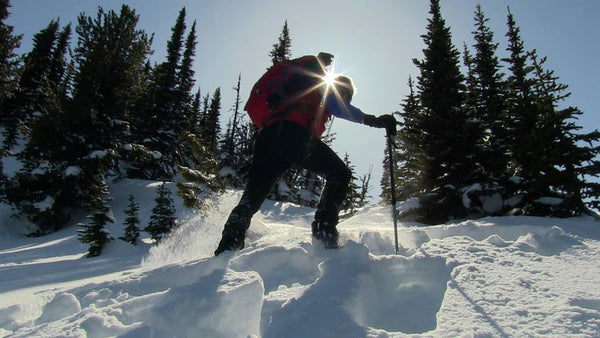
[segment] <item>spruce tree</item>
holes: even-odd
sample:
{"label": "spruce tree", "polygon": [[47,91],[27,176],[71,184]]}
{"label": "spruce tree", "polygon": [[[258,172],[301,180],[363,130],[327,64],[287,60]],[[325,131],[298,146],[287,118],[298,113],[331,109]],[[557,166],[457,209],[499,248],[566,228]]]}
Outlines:
{"label": "spruce tree", "polygon": [[31,126],[40,115],[46,114],[51,91],[48,79],[50,73],[53,51],[55,47],[59,25],[58,20],[53,20],[43,29],[33,36],[33,50],[26,55],[25,60],[18,83],[18,88],[13,97],[7,101],[4,109],[8,110],[10,116],[5,120],[6,136],[4,140],[4,146],[7,151],[16,144],[18,132],[21,131],[26,137],[29,133]]}
{"label": "spruce tree", "polygon": [[184,43],[186,10],[182,7],[172,29],[171,37],[167,43],[167,60],[159,64],[152,70],[143,121],[136,131],[136,142],[152,152],[154,159],[154,169],[145,171],[146,178],[158,180],[172,180],[176,172],[176,164],[192,165],[184,162],[192,157],[185,150],[179,147],[182,143],[181,134],[187,129],[191,107],[191,89],[194,83],[192,63],[195,52],[196,40],[195,23]]}
{"label": "spruce tree", "polygon": [[506,145],[504,103],[504,82],[500,64],[496,54],[498,43],[494,43],[494,34],[487,25],[488,21],[478,3],[475,14],[475,29],[472,33],[475,40],[474,48],[475,54],[469,65],[471,69],[471,73],[474,78],[474,82],[468,91],[472,101],[467,108],[474,110],[476,117],[482,121],[481,130],[483,143],[478,145],[482,147],[475,161],[479,162],[483,170],[482,178],[490,183],[500,180],[505,179],[507,162],[508,162]]}
{"label": "spruce tree", "polygon": [[[527,208],[530,214],[563,217],[578,216],[588,211],[584,201],[584,196],[589,192],[588,187],[594,187],[584,180],[591,177],[600,175],[597,157],[600,150],[598,146],[600,133],[596,131],[586,134],[578,134],[581,127],[576,124],[577,119],[582,113],[577,107],[560,108],[560,104],[571,94],[566,91],[568,86],[559,82],[553,71],[545,69],[546,57],[539,58],[534,50],[528,54],[534,67],[533,91],[536,109],[539,113],[535,131],[536,144],[538,148],[536,159],[540,174],[534,187],[536,193],[542,197],[532,201],[532,205]],[[599,190],[587,197],[597,201]]]}
{"label": "spruce tree", "polygon": [[370,183],[372,175],[372,166],[370,166],[368,173],[367,173],[360,177],[360,191],[358,195],[358,201],[357,205],[359,208],[362,207],[366,206],[370,197],[369,192],[371,188],[371,187]]}
{"label": "spruce tree", "polygon": [[10,111],[7,107],[7,100],[16,89],[17,85],[17,70],[19,59],[15,51],[20,45],[21,36],[14,36],[12,26],[6,24],[5,21],[8,17],[10,4],[9,0],[0,0],[0,140],[3,142],[0,145],[0,202],[4,202],[6,198],[7,178],[3,171],[4,141],[6,137],[11,138],[11,136],[5,134],[11,117]]}
{"label": "spruce tree", "polygon": [[240,112],[241,104],[240,92],[241,88],[241,76],[239,74],[237,84],[234,88],[236,94],[234,102],[231,109],[233,113],[227,126],[227,129],[221,142],[219,162],[222,174],[222,178],[226,184],[235,187],[243,187],[243,182],[240,178],[241,174],[239,165],[241,161],[241,144],[245,141],[241,138],[244,136],[241,132],[241,127],[240,125],[242,121]]}
{"label": "spruce tree", "polygon": [[507,134],[505,129],[504,96],[504,84],[498,59],[495,54],[498,44],[493,42],[493,33],[487,26],[487,20],[479,4],[475,12],[475,29],[472,33],[475,41],[473,47],[476,54],[472,55],[465,43],[464,52],[464,63],[467,69],[465,100],[464,110],[471,113],[472,120],[479,122],[471,124],[474,134],[481,136],[474,138],[475,151],[471,159],[472,167],[472,175],[474,184],[463,193],[463,200],[468,213],[473,215],[500,214],[504,213],[503,200],[504,187],[509,180],[511,173],[507,172],[508,160]]}
{"label": "spruce tree", "polygon": [[196,33],[196,21],[194,21],[186,40],[184,52],[177,76],[177,86],[180,98],[181,111],[183,116],[179,116],[179,121],[180,123],[178,132],[189,131],[190,127],[187,124],[191,111],[193,99],[192,94],[192,90],[195,83],[193,65],[197,42]]}
{"label": "spruce tree", "polygon": [[[409,92],[401,105],[403,109],[399,114],[401,123],[401,132],[397,133],[395,139],[397,148],[394,152],[397,170],[395,174],[397,190],[396,195],[399,200],[404,200],[418,196],[422,188],[422,174],[425,170],[426,161],[422,146],[424,134],[423,134],[419,123],[421,122],[421,110],[418,97],[415,91],[413,79],[410,76],[408,80]],[[382,178],[382,183],[387,187],[385,196],[385,201],[391,203],[391,196],[389,178],[389,161],[386,148],[386,161],[384,161],[384,171],[387,175]]]}
{"label": "spruce tree", "polygon": [[100,7],[95,18],[80,14],[76,30],[79,36],[74,55],[77,66],[74,82],[73,105],[69,113],[73,125],[71,130],[75,131],[77,136],[71,150],[77,161],[88,156],[90,152],[104,152],[110,164],[108,170],[119,170],[117,156],[128,142],[128,132],[133,109],[144,93],[143,87],[145,76],[144,69],[150,50],[150,40],[144,31],[137,28],[139,17],[134,10],[123,4],[119,13],[112,10],[106,12]]}
{"label": "spruce tree", "polygon": [[190,149],[198,165],[192,168],[180,165],[176,166],[183,179],[176,183],[177,191],[177,195],[183,199],[184,206],[191,209],[201,210],[204,199],[208,196],[211,191],[219,191],[223,186],[220,177],[214,174],[218,171],[218,165],[217,161],[203,144],[200,138],[194,134],[185,134],[183,138],[185,143],[183,144]]}
{"label": "spruce tree", "polygon": [[283,27],[277,43],[273,45],[273,49],[270,51],[269,56],[271,57],[271,61],[273,65],[285,60],[289,60],[292,56],[291,47],[291,40],[289,32],[287,20],[286,20]]}
{"label": "spruce tree", "polygon": [[220,122],[219,124],[221,105],[221,93],[220,88],[217,88],[214,93],[210,101],[210,104],[206,113],[202,135],[203,142],[206,147],[213,158],[216,159],[218,154],[218,145],[220,137]]}
{"label": "spruce tree", "polygon": [[6,99],[16,90],[18,78],[17,70],[20,60],[15,50],[20,47],[22,35],[13,35],[14,27],[6,24],[6,20],[9,16],[10,0],[0,0],[0,126],[5,126],[6,120],[9,116],[9,112],[6,108]]}
{"label": "spruce tree", "polygon": [[65,160],[68,152],[65,148],[66,139],[71,136],[65,133],[66,127],[65,110],[69,100],[67,94],[68,68],[66,59],[71,30],[69,24],[58,34],[58,21],[52,21],[49,26],[38,34],[34,40],[34,48],[28,55],[27,61],[24,66],[24,72],[27,76],[21,78],[22,86],[14,97],[14,107],[29,115],[27,133],[24,149],[17,155],[24,165],[11,179],[5,187],[8,201],[15,207],[17,213],[39,226],[35,234],[43,234],[62,228],[69,218],[70,210],[77,202],[77,191],[69,177]]}
{"label": "spruce tree", "polygon": [[459,53],[452,44],[450,31],[441,15],[439,4],[439,0],[431,0],[430,14],[432,18],[428,19],[427,33],[422,36],[426,47],[423,60],[414,60],[420,71],[417,85],[422,110],[418,123],[423,134],[422,147],[427,162],[422,178],[424,193],[421,197],[421,221],[428,223],[444,222],[450,218],[463,217],[467,214],[461,202],[461,190],[474,182],[471,160],[475,153],[475,140],[478,136],[471,124],[472,120],[469,112],[463,110],[464,96],[464,78],[459,69]]}
{"label": "spruce tree", "polygon": [[91,196],[90,203],[92,214],[88,216],[90,223],[86,224],[81,223],[77,225],[82,228],[78,232],[79,239],[82,243],[90,245],[87,256],[92,257],[99,256],[107,243],[112,240],[108,227],[108,223],[114,223],[114,219],[109,204],[110,200],[108,187],[105,182],[103,173],[101,171],[94,176],[92,185],[90,189]]}
{"label": "spruce tree", "polygon": [[156,203],[152,210],[152,212],[148,226],[143,229],[150,234],[152,240],[158,243],[177,226],[178,223],[175,214],[174,202],[171,196],[171,192],[164,182],[157,190],[158,197],[155,200]]}
{"label": "spruce tree", "polygon": [[343,210],[348,217],[354,214],[360,206],[361,194],[361,188],[363,188],[356,183],[357,179],[355,167],[351,162],[348,154],[346,153],[343,160],[346,165],[351,171],[351,180],[344,200],[340,209]]}
{"label": "spruce tree", "polygon": [[517,25],[509,8],[507,18],[508,33],[506,33],[509,43],[507,49],[509,56],[501,60],[507,64],[508,74],[506,81],[506,87],[505,112],[507,116],[505,128],[507,132],[506,140],[510,158],[508,168],[512,175],[507,184],[508,206],[513,209],[513,213],[531,214],[529,208],[534,200],[543,197],[541,182],[537,156],[539,148],[535,136],[539,113],[534,103],[533,82],[533,74],[534,69],[528,62],[528,53],[525,49],[520,34],[520,29]]}
{"label": "spruce tree", "polygon": [[[73,209],[90,209],[93,204],[91,190],[94,184],[94,176],[101,168],[113,170],[117,169],[116,154],[123,144],[128,124],[129,109],[139,97],[139,80],[149,49],[149,42],[145,34],[135,28],[138,18],[135,12],[123,5],[120,15],[112,11],[105,13],[100,7],[95,19],[80,14],[76,31],[80,35],[73,55],[76,66],[73,82],[72,100],[67,97],[70,86],[69,67],[65,59],[70,31],[69,26],[58,34],[57,46],[50,54],[48,82],[63,84],[53,93],[55,98],[33,126],[30,139],[23,154],[25,166],[23,171],[17,174],[13,188],[13,202],[21,214],[40,226],[40,234],[59,229],[66,224]],[[45,200],[52,203],[38,203]],[[46,206],[40,210],[39,205]]]}
{"label": "spruce tree", "polygon": [[126,217],[124,223],[125,227],[125,231],[123,236],[118,238],[133,245],[137,245],[139,238],[140,234],[140,230],[139,226],[141,222],[140,223],[139,216],[139,211],[140,207],[138,203],[135,202],[134,196],[130,194],[128,199],[129,203],[125,212]]}

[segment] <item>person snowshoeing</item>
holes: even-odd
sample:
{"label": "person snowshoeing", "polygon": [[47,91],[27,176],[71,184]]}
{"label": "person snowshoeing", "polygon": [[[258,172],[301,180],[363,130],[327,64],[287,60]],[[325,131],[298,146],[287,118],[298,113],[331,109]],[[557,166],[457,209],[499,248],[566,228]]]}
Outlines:
{"label": "person snowshoeing", "polygon": [[253,158],[244,192],[238,204],[231,212],[225,224],[220,242],[214,253],[215,257],[225,251],[243,249],[245,236],[252,217],[259,209],[279,176],[295,164],[324,178],[326,182],[319,200],[311,227],[313,238],[324,243],[325,248],[337,248],[339,234],[336,228],[339,212],[351,179],[351,171],[330,147],[320,140],[328,120],[332,116],[378,128],[386,128],[389,133],[396,133],[396,121],[390,113],[378,117],[364,113],[358,108],[350,104],[354,91],[353,81],[349,77],[342,75],[336,77],[332,85],[325,84],[326,67],[331,63],[333,55],[326,53],[320,53],[317,57],[309,57],[310,62],[304,65],[308,71],[300,71],[281,84],[276,94],[269,98],[270,116],[263,125],[255,141]]}

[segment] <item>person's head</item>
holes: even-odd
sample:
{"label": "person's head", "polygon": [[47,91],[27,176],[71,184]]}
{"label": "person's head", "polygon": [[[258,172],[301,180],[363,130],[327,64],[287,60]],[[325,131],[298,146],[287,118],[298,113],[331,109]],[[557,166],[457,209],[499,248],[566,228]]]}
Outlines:
{"label": "person's head", "polygon": [[355,89],[352,79],[350,77],[343,75],[339,75],[335,78],[334,83],[335,88],[342,99],[347,102],[351,102]]}

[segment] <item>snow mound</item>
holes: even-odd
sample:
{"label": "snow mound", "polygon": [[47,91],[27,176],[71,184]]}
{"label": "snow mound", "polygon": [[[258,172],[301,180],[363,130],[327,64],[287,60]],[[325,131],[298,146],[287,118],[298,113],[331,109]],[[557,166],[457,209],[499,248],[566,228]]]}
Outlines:
{"label": "snow mound", "polygon": [[[366,208],[339,224],[344,246],[338,250],[326,250],[311,240],[310,229],[313,210],[285,203],[267,202],[253,219],[244,250],[212,256],[226,218],[239,199],[240,192],[229,192],[213,200],[205,214],[181,214],[181,226],[158,246],[140,245],[134,248],[121,241],[111,242],[101,257],[84,259],[86,248],[80,244],[70,228],[43,238],[0,237],[0,336],[19,337],[303,337],[502,336],[569,336],[594,337],[600,332],[600,292],[597,286],[600,255],[600,229],[597,222],[585,218],[567,220],[527,217],[494,217],[429,227],[414,223],[399,223],[400,255],[394,254],[394,234],[390,206]],[[113,188],[114,199],[124,201],[131,190],[137,191],[141,202],[155,186],[132,180]],[[141,216],[147,220],[151,205],[143,204]],[[115,219],[122,220],[123,212],[115,208]]]}

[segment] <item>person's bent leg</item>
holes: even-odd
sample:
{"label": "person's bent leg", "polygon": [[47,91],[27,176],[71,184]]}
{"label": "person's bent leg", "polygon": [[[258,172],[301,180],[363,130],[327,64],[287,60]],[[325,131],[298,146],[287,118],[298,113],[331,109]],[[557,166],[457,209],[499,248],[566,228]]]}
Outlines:
{"label": "person's bent leg", "polygon": [[222,234],[222,238],[214,254],[217,255],[227,250],[241,250],[244,246],[244,241],[246,233],[249,227],[252,216],[258,211],[274,183],[281,173],[285,171],[289,165],[286,161],[281,160],[269,153],[269,146],[270,138],[266,135],[261,135],[257,141],[255,147],[255,151],[252,164],[248,176],[248,180],[243,194],[238,204],[231,212],[225,224]]}
{"label": "person's bent leg", "polygon": [[320,140],[310,137],[304,144],[304,149],[295,152],[291,152],[288,159],[292,162],[297,164],[308,170],[316,173],[325,179],[326,183],[321,195],[315,214],[315,220],[312,225],[313,236],[319,239],[323,239],[327,247],[337,247],[338,231],[335,229],[339,219],[339,211],[347,192],[352,175],[350,170],[331,148]]}

